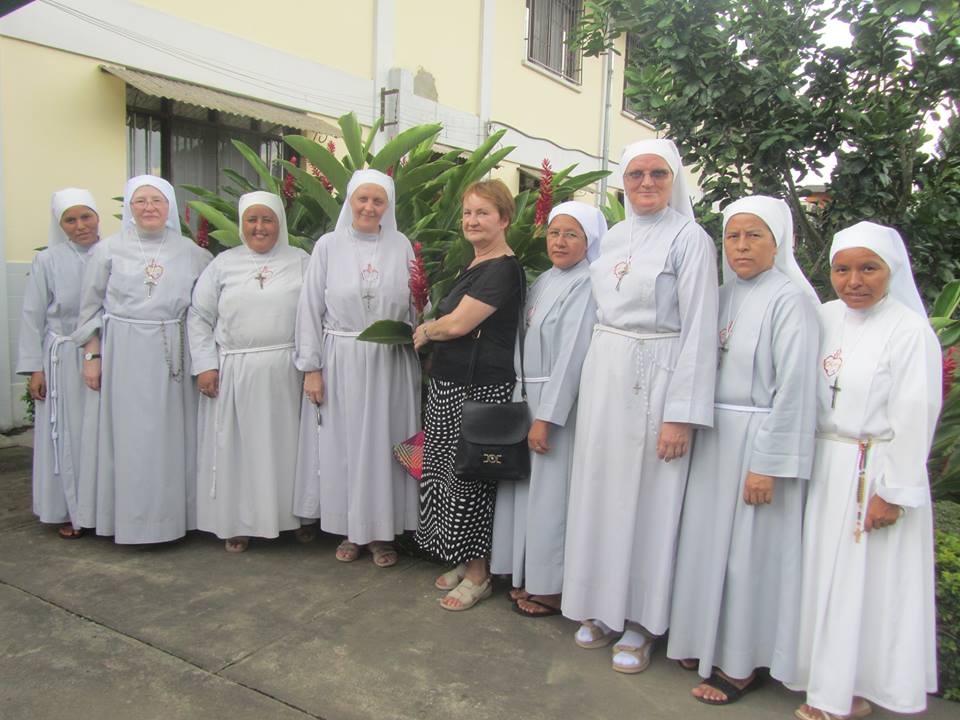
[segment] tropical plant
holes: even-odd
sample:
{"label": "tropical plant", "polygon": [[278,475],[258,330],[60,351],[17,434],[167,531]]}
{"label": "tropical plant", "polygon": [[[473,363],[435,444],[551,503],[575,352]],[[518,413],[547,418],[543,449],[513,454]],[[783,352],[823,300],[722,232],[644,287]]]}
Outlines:
{"label": "tropical plant", "polygon": [[[442,127],[437,124],[420,125],[401,132],[374,155],[371,149],[380,125],[377,121],[364,139],[356,117],[351,113],[338,119],[346,151],[339,159],[331,148],[298,134],[283,138],[298,157],[280,161],[287,175],[280,181],[255,152],[240,141],[232,141],[256,172],[264,189],[283,196],[287,203],[286,216],[291,243],[310,251],[317,238],[335,225],[353,171],[369,167],[392,175],[396,188],[396,210],[398,226],[413,242],[420,242],[433,306],[447,293],[460,270],[472,259],[472,249],[460,234],[461,196],[468,185],[486,176],[513,151],[513,146],[498,147],[505,131],[494,133],[470,153],[457,149],[438,154],[434,148]],[[199,186],[182,186],[199,197],[188,204],[215,228],[209,234],[209,247],[214,253],[239,243],[236,196],[259,188],[237,173],[225,171],[232,184],[226,191],[226,198]],[[543,227],[535,223],[537,192],[525,191],[516,196],[517,213],[508,234],[509,243],[531,277],[550,267],[543,241]],[[574,175],[575,165],[552,173],[549,190],[555,203],[572,198],[575,192],[600,180],[606,172],[590,172]]]}
{"label": "tropical plant", "polygon": [[943,349],[943,406],[928,464],[933,496],[938,499],[945,498],[960,500],[960,383],[954,382],[958,367],[957,360],[957,345],[960,340],[960,320],[954,317],[960,301],[960,281],[953,281],[946,286],[936,298],[931,313],[930,322],[937,333]]}

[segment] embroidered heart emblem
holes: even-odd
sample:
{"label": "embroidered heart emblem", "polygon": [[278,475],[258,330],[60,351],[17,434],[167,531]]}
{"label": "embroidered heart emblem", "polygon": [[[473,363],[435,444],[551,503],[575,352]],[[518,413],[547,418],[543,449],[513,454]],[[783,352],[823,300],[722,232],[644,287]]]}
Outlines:
{"label": "embroidered heart emblem", "polygon": [[822,365],[825,373],[828,377],[832,377],[838,374],[843,364],[842,355],[842,349],[838,349],[833,353],[823,358]]}

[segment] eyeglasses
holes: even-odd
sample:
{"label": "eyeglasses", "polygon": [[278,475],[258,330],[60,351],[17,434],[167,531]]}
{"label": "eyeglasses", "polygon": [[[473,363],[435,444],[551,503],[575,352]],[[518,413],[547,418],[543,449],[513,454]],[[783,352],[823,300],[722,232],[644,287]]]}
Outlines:
{"label": "eyeglasses", "polygon": [[139,209],[145,208],[149,206],[158,207],[162,207],[168,204],[167,198],[160,196],[159,197],[145,198],[141,197],[136,199],[131,202],[131,205]]}
{"label": "eyeglasses", "polygon": [[661,168],[650,171],[636,170],[625,173],[625,177],[634,182],[642,182],[645,176],[649,175],[650,179],[655,183],[661,183],[667,180],[671,176],[671,171]]}
{"label": "eyeglasses", "polygon": [[556,230],[549,230],[545,233],[547,238],[555,241],[561,237],[568,242],[585,239],[583,236],[573,231],[568,230],[564,231]]}

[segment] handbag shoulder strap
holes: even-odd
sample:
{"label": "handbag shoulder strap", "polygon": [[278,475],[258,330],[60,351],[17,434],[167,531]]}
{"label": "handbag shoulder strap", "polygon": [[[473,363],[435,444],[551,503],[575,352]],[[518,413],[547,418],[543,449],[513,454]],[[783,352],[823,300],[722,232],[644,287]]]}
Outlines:
{"label": "handbag shoulder strap", "polygon": [[[520,293],[518,309],[518,321],[517,330],[519,339],[521,394],[522,400],[527,401],[527,396],[525,384],[524,361],[524,352],[525,330],[524,315],[526,296],[526,277],[522,264],[514,257],[519,277],[520,286]],[[478,326],[476,333],[468,371],[467,394],[473,383],[476,363],[482,330]]]}

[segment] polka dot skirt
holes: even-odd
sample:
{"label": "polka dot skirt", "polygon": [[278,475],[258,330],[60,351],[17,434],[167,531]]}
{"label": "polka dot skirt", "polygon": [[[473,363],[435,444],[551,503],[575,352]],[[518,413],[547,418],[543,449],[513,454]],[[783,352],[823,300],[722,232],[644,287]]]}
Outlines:
{"label": "polka dot skirt", "polygon": [[[452,381],[430,378],[424,423],[425,434],[418,528],[415,537],[417,544],[426,552],[444,562],[458,564],[473,559],[490,557],[493,520],[497,484],[455,475],[453,465],[460,432],[465,386]],[[468,399],[499,404],[507,402],[512,398],[514,381],[494,385],[472,386]]]}

